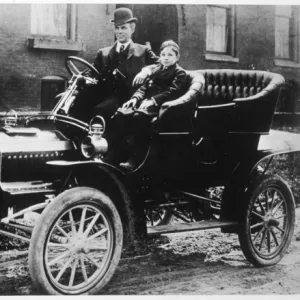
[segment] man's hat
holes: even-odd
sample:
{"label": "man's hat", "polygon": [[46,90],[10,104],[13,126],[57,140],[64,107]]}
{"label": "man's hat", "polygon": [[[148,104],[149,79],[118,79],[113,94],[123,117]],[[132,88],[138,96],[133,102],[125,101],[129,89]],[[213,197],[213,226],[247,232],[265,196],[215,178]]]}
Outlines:
{"label": "man's hat", "polygon": [[133,17],[133,15],[132,11],[128,8],[126,8],[122,7],[115,10],[114,15],[114,19],[110,21],[112,22],[110,23],[115,23],[116,26],[119,26],[126,23],[132,22],[136,22],[137,20],[137,18]]}

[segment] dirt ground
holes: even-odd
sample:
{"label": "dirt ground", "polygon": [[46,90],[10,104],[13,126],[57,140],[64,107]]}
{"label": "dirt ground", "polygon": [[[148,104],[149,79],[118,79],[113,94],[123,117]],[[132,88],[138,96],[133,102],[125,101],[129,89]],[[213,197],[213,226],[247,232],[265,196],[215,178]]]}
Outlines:
{"label": "dirt ground", "polygon": [[[120,263],[113,278],[103,291],[105,295],[176,295],[181,294],[200,295],[257,294],[265,295],[270,294],[300,294],[300,208],[297,208],[297,225],[293,240],[285,256],[277,265],[266,268],[254,268],[244,257],[240,249],[237,236],[233,234],[223,234],[217,229],[198,232],[166,235],[151,241],[148,253],[139,256],[123,258]],[[0,295],[29,295],[34,293],[31,288],[31,281],[28,271],[27,251],[10,250],[10,251],[0,252]]]}

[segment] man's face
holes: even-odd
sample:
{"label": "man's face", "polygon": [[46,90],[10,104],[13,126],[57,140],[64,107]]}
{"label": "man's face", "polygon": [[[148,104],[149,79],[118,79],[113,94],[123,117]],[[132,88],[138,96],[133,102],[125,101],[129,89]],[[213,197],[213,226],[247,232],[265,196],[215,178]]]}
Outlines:
{"label": "man's face", "polygon": [[115,33],[117,40],[121,43],[125,43],[129,41],[130,40],[135,28],[133,23],[127,23],[119,26],[115,26]]}

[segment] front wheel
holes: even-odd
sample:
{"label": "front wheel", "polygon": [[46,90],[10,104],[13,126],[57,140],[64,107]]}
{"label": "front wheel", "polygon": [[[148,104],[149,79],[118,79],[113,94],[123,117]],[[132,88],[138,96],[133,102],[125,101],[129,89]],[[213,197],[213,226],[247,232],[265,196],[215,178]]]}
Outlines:
{"label": "front wheel", "polygon": [[46,207],[33,231],[29,252],[29,267],[34,287],[44,294],[67,294],[71,295],[84,294],[96,294],[106,285],[113,275],[120,259],[123,239],[123,231],[120,217],[116,208],[111,200],[101,192],[95,189],[86,187],[78,187],[62,193]]}
{"label": "front wheel", "polygon": [[239,233],[239,239],[242,251],[247,259],[254,265],[260,267],[273,265],[280,261],[289,245],[292,239],[295,225],[295,205],[293,196],[291,190],[281,177],[274,175],[264,175],[248,190],[248,202],[245,208],[245,220]]}

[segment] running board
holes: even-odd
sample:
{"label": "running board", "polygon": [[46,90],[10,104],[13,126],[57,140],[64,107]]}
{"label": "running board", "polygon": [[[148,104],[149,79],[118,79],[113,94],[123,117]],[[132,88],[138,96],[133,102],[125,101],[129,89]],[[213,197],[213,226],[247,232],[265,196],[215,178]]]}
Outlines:
{"label": "running board", "polygon": [[202,221],[186,223],[175,223],[168,225],[156,226],[150,227],[149,226],[147,230],[148,236],[153,236],[165,234],[170,233],[186,232],[191,231],[205,230],[206,229],[220,228],[239,225],[239,223],[235,221],[210,220],[206,220],[208,221]]}
{"label": "running board", "polygon": [[3,191],[5,191],[12,195],[32,194],[37,193],[53,193],[57,191],[53,188],[53,183],[51,182],[33,181],[29,181],[27,182],[2,182],[1,184]]}

